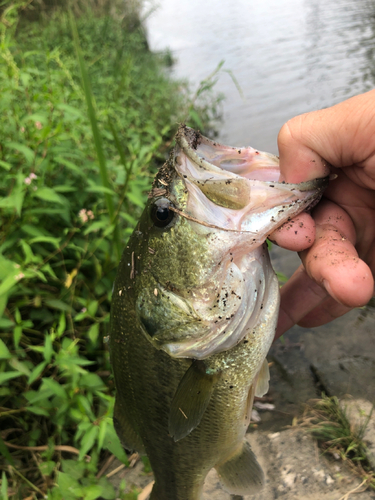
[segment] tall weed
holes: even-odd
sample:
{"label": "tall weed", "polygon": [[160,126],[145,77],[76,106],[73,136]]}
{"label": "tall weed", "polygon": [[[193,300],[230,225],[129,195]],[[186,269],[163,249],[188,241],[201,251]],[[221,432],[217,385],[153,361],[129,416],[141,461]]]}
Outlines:
{"label": "tall weed", "polygon": [[74,43],[68,16],[61,12],[46,24],[31,23],[19,31],[14,11],[8,10],[0,26],[0,229],[0,444],[3,497],[18,498],[47,496],[52,499],[115,498],[115,493],[105,478],[96,481],[95,473],[104,453],[112,453],[126,463],[126,457],[112,426],[113,388],[108,352],[105,347],[112,287],[119,254],[140,215],[155,168],[164,161],[179,119],[189,114],[207,128],[214,106],[192,107],[187,92],[181,93],[181,83],[171,82],[166,76],[159,57],[149,52],[141,31],[124,30],[122,20],[110,16],[77,18],[77,36]]}

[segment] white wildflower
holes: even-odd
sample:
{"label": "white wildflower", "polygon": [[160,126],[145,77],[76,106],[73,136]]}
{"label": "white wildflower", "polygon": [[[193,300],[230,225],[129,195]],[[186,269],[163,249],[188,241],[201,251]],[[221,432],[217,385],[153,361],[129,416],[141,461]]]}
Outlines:
{"label": "white wildflower", "polygon": [[78,217],[81,219],[82,223],[86,223],[88,221],[88,217],[87,210],[85,209],[81,209],[79,212]]}

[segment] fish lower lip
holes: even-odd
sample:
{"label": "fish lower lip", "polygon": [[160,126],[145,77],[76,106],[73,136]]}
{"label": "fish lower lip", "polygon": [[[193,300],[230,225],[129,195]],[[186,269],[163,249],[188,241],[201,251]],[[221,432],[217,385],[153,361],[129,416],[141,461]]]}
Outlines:
{"label": "fish lower lip", "polygon": [[[279,185],[277,186],[283,185],[291,191],[295,189],[300,190],[298,191],[304,192],[314,190],[321,190],[325,189],[328,185],[329,180],[329,176],[325,176],[327,177],[318,178],[296,184],[290,183],[272,183]],[[293,187],[291,190],[291,185]]]}

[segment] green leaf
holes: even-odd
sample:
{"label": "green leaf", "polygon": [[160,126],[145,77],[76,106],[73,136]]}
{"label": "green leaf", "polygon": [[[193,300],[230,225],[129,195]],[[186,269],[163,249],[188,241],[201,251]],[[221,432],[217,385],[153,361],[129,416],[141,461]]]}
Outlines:
{"label": "green leaf", "polygon": [[102,488],[101,497],[106,500],[113,500],[117,497],[116,492],[113,486],[106,477],[102,476],[99,480],[99,484]]}
{"label": "green leaf", "polygon": [[95,193],[102,193],[107,194],[113,196],[117,195],[116,194],[113,190],[108,187],[104,186],[99,186],[93,185],[91,186],[86,188],[87,193],[88,192]]}
{"label": "green leaf", "polygon": [[203,127],[203,124],[197,112],[192,108],[189,111],[190,118],[191,118],[194,123],[194,125],[200,129],[204,128]]}
{"label": "green leaf", "polygon": [[57,156],[54,158],[55,162],[60,163],[66,167],[70,170],[80,175],[80,176],[84,176],[86,174],[81,170],[83,169],[78,168],[74,163],[60,156]]}
{"label": "green leaf", "polygon": [[44,186],[36,190],[33,194],[33,196],[37,197],[45,201],[62,204],[62,205],[66,205],[66,199],[65,199],[59,195],[52,189],[48,187]]}
{"label": "green leaf", "polygon": [[100,451],[103,447],[104,440],[106,436],[106,431],[108,423],[107,420],[103,419],[103,421],[102,419],[99,426],[98,445],[98,450]]}
{"label": "green leaf", "polygon": [[12,357],[7,347],[4,342],[0,339],[0,359],[8,359]]}
{"label": "green leaf", "polygon": [[109,221],[107,220],[102,220],[100,221],[96,221],[92,223],[85,229],[84,234],[85,235],[86,235],[92,232],[96,232],[100,230],[108,227]]}
{"label": "green leaf", "polygon": [[92,484],[85,488],[85,491],[84,500],[94,500],[100,497],[102,492],[102,487],[98,485]]}
{"label": "green leaf", "polygon": [[67,473],[59,472],[57,478],[58,488],[64,500],[72,500],[76,499],[80,497],[80,495],[76,495],[73,491],[74,489],[76,492],[79,487],[79,483],[68,474]]}
{"label": "green leaf", "polygon": [[87,334],[88,337],[93,344],[96,345],[96,343],[99,333],[99,325],[98,323],[94,323],[90,328]]}
{"label": "green leaf", "polygon": [[81,110],[70,105],[63,103],[59,103],[56,107],[56,108],[66,112],[68,114],[72,115],[72,117],[77,118],[81,118],[81,119],[85,118],[85,117]]}
{"label": "green leaf", "polygon": [[21,340],[22,334],[22,326],[18,325],[14,328],[13,333],[13,338],[15,349],[18,349],[20,340]]}
{"label": "green leaf", "polygon": [[8,209],[15,209],[18,215],[22,214],[21,213],[22,207],[24,199],[25,191],[22,185],[17,185],[13,190],[10,195],[4,198],[0,198],[0,207]]}
{"label": "green leaf", "polygon": [[0,328],[2,329],[6,329],[12,327],[14,324],[14,322],[7,318],[3,317],[1,318],[0,319]]}
{"label": "green leaf", "polygon": [[42,400],[44,405],[46,405],[48,398],[49,398],[54,395],[54,391],[47,389],[42,389],[44,390],[39,389],[39,391],[34,391],[30,390],[26,392],[24,392],[24,397],[28,400],[30,405],[32,405],[37,402]]}
{"label": "green leaf", "polygon": [[40,363],[33,369],[30,376],[28,380],[28,385],[31,385],[41,374],[45,368],[48,362],[44,361]]}
{"label": "green leaf", "polygon": [[85,464],[86,463],[77,461],[77,460],[68,459],[62,461],[62,466],[64,473],[65,473],[70,476],[74,479],[80,479],[85,475],[86,469]]}
{"label": "green leaf", "polygon": [[28,406],[26,410],[36,415],[44,416],[49,417],[50,415],[48,411],[43,408],[42,408],[39,406]]}
{"label": "green leaf", "polygon": [[99,432],[99,427],[96,425],[92,425],[90,429],[86,432],[81,441],[80,446],[80,453],[78,459],[78,460],[82,460],[84,457],[94,445]]}
{"label": "green leaf", "polygon": [[59,324],[57,330],[57,334],[59,338],[65,331],[66,327],[66,320],[64,312],[62,311],[60,315]]}
{"label": "green leaf", "polygon": [[129,191],[127,194],[128,199],[133,203],[138,206],[142,208],[144,208],[145,202],[145,196],[141,195],[141,196],[136,194],[133,192]]}
{"label": "green leaf", "polygon": [[30,224],[23,224],[21,227],[22,232],[23,232],[33,237],[44,236],[46,235],[40,228]]}
{"label": "green leaf", "polygon": [[50,476],[55,468],[56,467],[56,463],[53,461],[47,460],[49,461],[44,461],[40,463],[39,464],[39,468],[43,476]]}
{"label": "green leaf", "polygon": [[17,371],[22,373],[28,377],[30,376],[30,370],[26,364],[25,362],[21,362],[20,360],[15,357],[14,357],[8,361],[9,365]]}
{"label": "green leaf", "polygon": [[112,419],[108,419],[108,425],[106,431],[106,437],[103,444],[104,448],[109,450],[113,454],[123,463],[126,465],[130,465],[126,454],[114,428]]}
{"label": "green leaf", "polygon": [[89,314],[94,317],[97,311],[98,305],[98,301],[91,301],[89,304],[87,309]]}
{"label": "green leaf", "polygon": [[0,286],[0,295],[4,294],[10,290],[13,286],[15,286],[22,277],[22,273],[17,269],[9,269],[10,273],[1,283]]}
{"label": "green leaf", "polygon": [[51,335],[47,335],[45,336],[44,351],[43,353],[45,361],[48,363],[51,361],[52,355],[54,351],[53,350],[52,338]]}
{"label": "green leaf", "polygon": [[36,260],[32,250],[30,246],[24,239],[20,240],[20,245],[25,255],[24,265],[26,265]]}
{"label": "green leaf", "polygon": [[7,381],[21,376],[24,375],[20,372],[16,371],[9,371],[11,372],[0,373],[0,384],[2,384]]}
{"label": "green leaf", "polygon": [[[5,471],[3,471],[2,474],[1,494],[1,498],[4,500],[8,500],[8,484],[7,477]],[[11,464],[14,465],[14,462]]]}
{"label": "green leaf", "polygon": [[0,160],[0,166],[6,170],[11,170],[9,169],[13,166],[12,165],[2,160]]}
{"label": "green leaf", "polygon": [[46,300],[45,303],[49,308],[60,310],[69,313],[71,312],[71,307],[66,303],[60,300],[56,299],[52,299],[50,300]]}
{"label": "green leaf", "polygon": [[75,315],[74,317],[74,321],[77,322],[81,321],[89,316],[87,312],[85,311],[86,312],[81,312]]}
{"label": "green leaf", "polygon": [[[8,449],[0,435],[0,451],[1,455],[3,455],[10,464],[14,466],[14,462],[8,450]],[[5,471],[3,471],[2,478],[2,482],[1,491],[2,495],[1,496],[4,500],[8,498],[7,493],[7,479],[5,473]],[[4,486],[5,483],[5,488]]]}
{"label": "green leaf", "polygon": [[23,154],[28,164],[32,164],[34,160],[35,155],[33,150],[26,146],[20,143],[15,142],[11,141],[13,142],[7,142],[3,144],[7,147]]}
{"label": "green leaf", "polygon": [[51,378],[44,378],[43,377],[42,382],[43,389],[46,388],[52,391],[57,396],[63,399],[67,399],[67,394],[63,386],[61,385],[55,380]]}
{"label": "green leaf", "polygon": [[55,192],[68,193],[75,192],[78,190],[75,187],[66,185],[55,185],[54,188]]}
{"label": "green leaf", "polygon": [[15,318],[17,324],[20,324],[22,320],[21,314],[18,308],[18,306],[15,310],[14,314]]}
{"label": "green leaf", "polygon": [[58,238],[51,237],[45,236],[39,236],[29,240],[30,245],[31,244],[38,243],[46,242],[44,243],[51,243],[56,249],[59,248],[60,243],[60,239]]}
{"label": "green leaf", "polygon": [[35,114],[26,115],[22,121],[22,123],[26,123],[27,121],[38,122],[39,120],[44,126],[47,121],[48,123],[48,117],[46,114],[40,113],[33,113]]}
{"label": "green leaf", "polygon": [[105,389],[105,385],[100,377],[100,376],[95,373],[91,373],[89,372],[87,373],[81,377],[80,386],[88,388],[92,390],[97,389]]}

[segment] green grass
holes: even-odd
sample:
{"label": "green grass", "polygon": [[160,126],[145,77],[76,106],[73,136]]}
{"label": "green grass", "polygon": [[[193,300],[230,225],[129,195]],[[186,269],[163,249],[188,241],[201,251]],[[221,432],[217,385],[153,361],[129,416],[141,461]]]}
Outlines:
{"label": "green grass", "polygon": [[127,458],[114,431],[112,421],[114,388],[106,346],[112,286],[120,253],[140,216],[155,169],[164,162],[179,121],[183,120],[207,132],[217,111],[218,100],[208,96],[215,76],[204,81],[191,98],[186,84],[171,81],[166,75],[163,56],[149,53],[142,28],[123,17],[107,15],[99,9],[80,17],[75,13],[72,19],[63,9],[35,22],[19,21],[18,10],[28,2],[24,2],[4,2],[0,30],[0,228],[0,492],[1,498],[20,499],[27,498],[76,499],[115,498],[115,493],[105,477],[96,479],[98,469],[111,453],[126,463]]}
{"label": "green grass", "polygon": [[324,453],[328,454],[347,462],[354,472],[364,480],[367,486],[375,491],[375,472],[372,468],[368,456],[367,447],[363,440],[364,435],[370,416],[362,421],[359,425],[354,424],[349,418],[345,409],[345,403],[340,403],[337,397],[328,397],[323,394],[322,399],[311,401],[307,407],[304,415],[301,421],[301,425],[307,428],[312,434],[317,441],[319,446]]}

